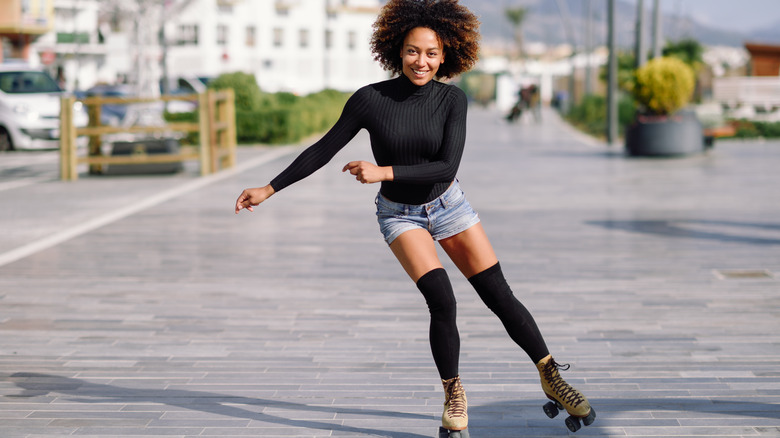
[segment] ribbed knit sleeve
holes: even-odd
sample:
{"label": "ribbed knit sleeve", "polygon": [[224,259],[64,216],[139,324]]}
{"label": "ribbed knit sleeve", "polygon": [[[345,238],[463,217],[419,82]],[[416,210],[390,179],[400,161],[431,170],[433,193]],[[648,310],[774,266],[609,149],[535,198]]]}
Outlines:
{"label": "ribbed knit sleeve", "polygon": [[366,106],[363,96],[365,90],[359,90],[349,98],[338,120],[330,130],[318,141],[306,149],[282,172],[269,183],[277,192],[298,181],[307,177],[328,163],[361,129],[360,115],[366,111]]}
{"label": "ribbed knit sleeve", "polygon": [[336,124],[317,142],[302,152],[287,168],[270,182],[276,192],[310,175],[325,165],[363,128],[369,132],[373,156],[377,166],[393,166],[394,181],[382,181],[380,191],[382,195],[393,201],[410,204],[420,204],[431,201],[443,193],[455,178],[463,153],[466,134],[466,116],[468,104],[465,93],[457,87],[432,80],[423,86],[415,86],[405,75],[363,87],[351,96]]}

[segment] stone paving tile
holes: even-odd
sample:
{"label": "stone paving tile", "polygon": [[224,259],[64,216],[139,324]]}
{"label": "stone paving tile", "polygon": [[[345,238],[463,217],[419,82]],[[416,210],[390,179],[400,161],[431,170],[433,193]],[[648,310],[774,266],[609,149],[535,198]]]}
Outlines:
{"label": "stone paving tile", "polygon": [[[253,214],[232,215],[232,203],[242,188],[266,182],[288,164],[297,149],[241,148],[238,170],[201,180],[192,169],[175,176],[115,178],[86,177],[71,185],[44,178],[15,185],[1,178],[0,205],[22,206],[29,199],[52,199],[44,208],[0,209],[0,227],[13,231],[0,237],[0,261],[16,247],[72,231],[81,223],[101,223],[11,262],[0,262],[0,437],[195,437],[433,437],[437,429],[443,399],[427,343],[427,312],[423,300],[380,239],[372,208],[376,187],[356,184],[339,171],[344,162],[371,157],[363,132],[333,162],[302,183],[289,187]],[[780,182],[780,142],[720,142],[706,155],[669,160],[628,159],[617,150],[582,137],[547,112],[543,124],[505,124],[496,112],[475,108],[470,112],[469,141],[459,178],[493,242],[513,290],[533,312],[555,357],[573,366],[564,376],[585,392],[599,413],[597,421],[576,434],[591,437],[780,436],[780,295],[780,203],[774,202]],[[508,339],[500,326],[448,260],[444,260],[458,298],[462,348],[461,371],[469,400],[472,437],[569,436],[561,417],[546,419],[536,370]],[[775,277],[727,280],[718,271],[763,269]],[[123,214],[106,220],[109,209]]]}

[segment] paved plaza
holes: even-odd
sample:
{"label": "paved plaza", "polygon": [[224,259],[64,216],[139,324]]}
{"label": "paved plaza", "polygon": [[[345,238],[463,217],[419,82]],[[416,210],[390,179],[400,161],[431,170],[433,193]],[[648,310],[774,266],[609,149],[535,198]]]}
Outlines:
{"label": "paved plaza", "polygon": [[[233,214],[234,201],[243,188],[265,184],[292,160],[301,147],[241,147],[237,168],[201,179],[193,162],[178,175],[109,177],[82,175],[78,182],[58,182],[56,153],[0,153],[0,437],[435,437],[444,396],[427,344],[427,307],[382,240],[373,212],[377,185],[361,185],[339,170],[349,160],[371,159],[367,133],[362,132],[331,163],[307,179],[284,190],[251,213]],[[533,313],[556,360],[572,365],[562,376],[588,396],[599,418],[574,436],[625,437],[780,437],[780,141],[720,141],[707,154],[679,159],[634,159],[625,157],[620,146],[609,146],[575,132],[548,110],[539,124],[526,120],[510,125],[495,111],[474,107],[470,112],[468,143],[458,179],[480,216],[516,295]],[[536,369],[441,252],[459,302],[459,324],[462,340],[461,374],[468,396],[472,438],[568,436],[562,415],[551,421],[541,410],[545,401]]]}

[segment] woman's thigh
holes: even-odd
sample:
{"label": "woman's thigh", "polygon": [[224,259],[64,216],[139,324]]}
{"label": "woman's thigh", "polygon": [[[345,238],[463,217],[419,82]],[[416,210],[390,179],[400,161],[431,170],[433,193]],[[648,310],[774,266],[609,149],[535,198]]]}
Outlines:
{"label": "woman's thigh", "polygon": [[434,241],[426,229],[414,229],[413,230],[405,231],[390,244],[390,248],[406,272],[415,283],[425,274],[434,269],[443,267],[438,257]]}
{"label": "woman's thigh", "polygon": [[439,243],[454,263],[466,278],[473,276],[495,265],[498,261],[491,244],[480,222],[464,231],[454,236],[439,241]]}

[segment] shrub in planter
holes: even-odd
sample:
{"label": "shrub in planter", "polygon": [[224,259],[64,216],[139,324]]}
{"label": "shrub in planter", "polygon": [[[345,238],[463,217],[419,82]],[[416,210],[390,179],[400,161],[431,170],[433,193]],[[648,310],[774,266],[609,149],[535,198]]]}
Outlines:
{"label": "shrub in planter", "polygon": [[674,57],[660,57],[652,60],[636,71],[633,94],[637,102],[649,114],[663,115],[673,114],[687,105],[695,88],[695,78],[693,69],[682,61]]}
{"label": "shrub in planter", "polygon": [[636,71],[633,92],[638,108],[634,122],[626,129],[626,150],[630,155],[641,156],[678,156],[704,151],[704,138],[701,124],[692,111],[680,111],[690,102],[695,86],[694,70],[684,62],[674,57],[660,57],[652,60]]}

